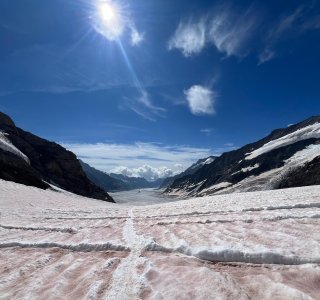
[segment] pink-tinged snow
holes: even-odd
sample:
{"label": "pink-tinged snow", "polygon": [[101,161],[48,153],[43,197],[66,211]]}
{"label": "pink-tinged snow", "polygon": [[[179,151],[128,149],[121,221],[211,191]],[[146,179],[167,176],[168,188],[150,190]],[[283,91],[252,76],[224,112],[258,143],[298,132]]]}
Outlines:
{"label": "pink-tinged snow", "polygon": [[315,123],[315,124],[307,126],[292,133],[284,136],[278,139],[270,141],[261,147],[247,154],[246,160],[250,160],[259,156],[263,154],[282,147],[293,144],[300,141],[309,139],[314,138],[320,138],[320,123]]}
{"label": "pink-tinged snow", "polygon": [[1,131],[0,132],[0,149],[11,153],[15,155],[20,157],[28,163],[30,163],[29,158],[13,145],[9,139],[7,137],[5,132]]}
{"label": "pink-tinged snow", "polygon": [[146,206],[117,205],[67,194],[41,190],[0,180],[0,299],[320,299],[320,186],[275,191],[259,192],[205,197],[176,202]]}

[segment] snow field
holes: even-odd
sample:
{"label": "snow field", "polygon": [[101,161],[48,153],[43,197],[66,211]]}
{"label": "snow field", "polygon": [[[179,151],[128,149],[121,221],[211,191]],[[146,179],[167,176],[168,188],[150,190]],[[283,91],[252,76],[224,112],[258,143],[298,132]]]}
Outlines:
{"label": "snow field", "polygon": [[41,190],[0,180],[0,299],[206,299],[320,299],[320,186],[284,190],[213,196],[149,206],[133,206],[117,205],[73,195]]}

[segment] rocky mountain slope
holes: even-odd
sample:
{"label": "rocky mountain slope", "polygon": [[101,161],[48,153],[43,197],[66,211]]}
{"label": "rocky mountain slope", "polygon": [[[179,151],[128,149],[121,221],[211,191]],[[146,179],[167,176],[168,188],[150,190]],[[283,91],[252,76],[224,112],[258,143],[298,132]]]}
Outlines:
{"label": "rocky mountain slope", "polygon": [[15,126],[14,122],[6,115],[0,112],[0,178],[8,181],[12,181],[30,186],[46,189],[53,185],[62,189],[79,195],[113,202],[113,199],[104,191],[89,180],[83,171],[79,162],[74,154],[57,144],[38,137]]}
{"label": "rocky mountain slope", "polygon": [[212,163],[217,157],[215,156],[212,156],[202,159],[199,160],[188,168],[183,172],[174,176],[166,178],[163,182],[160,187],[160,189],[163,189],[168,187],[176,180],[182,178],[186,176],[195,174],[198,170],[204,166],[204,165]]}
{"label": "rocky mountain slope", "polygon": [[102,189],[107,192],[122,191],[130,189],[126,183],[119,179],[114,178],[107,174],[101,171],[94,168],[80,160],[80,163],[84,171],[89,179]]}
{"label": "rocky mountain slope", "polygon": [[163,178],[156,181],[150,182],[143,178],[134,177],[130,177],[119,174],[108,174],[94,168],[80,160],[81,165],[84,171],[90,180],[105,191],[110,192],[127,191],[135,189],[152,188],[158,188],[163,181]]}
{"label": "rocky mountain slope", "polygon": [[263,139],[251,144],[245,146],[237,150],[225,153],[211,163],[203,166],[194,174],[185,176],[177,179],[167,188],[166,192],[173,195],[192,196],[201,196],[213,194],[276,189],[320,184],[320,116],[315,116],[295,125],[290,126],[286,128],[276,130]]}
{"label": "rocky mountain slope", "polygon": [[160,179],[153,181],[148,181],[144,178],[138,177],[130,177],[120,174],[110,174],[110,176],[114,178],[122,181],[127,187],[126,191],[127,190],[139,189],[150,188],[157,188],[162,184],[163,180],[164,179]]}

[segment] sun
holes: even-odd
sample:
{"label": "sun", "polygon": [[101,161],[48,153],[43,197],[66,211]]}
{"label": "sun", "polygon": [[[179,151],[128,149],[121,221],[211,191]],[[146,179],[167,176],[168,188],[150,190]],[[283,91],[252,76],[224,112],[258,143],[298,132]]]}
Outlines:
{"label": "sun", "polygon": [[96,10],[94,19],[94,26],[97,32],[98,32],[102,35],[109,40],[113,41],[119,39],[124,31],[125,25],[125,21],[122,9],[114,2],[105,0],[103,1],[98,1],[96,6]]}
{"label": "sun", "polygon": [[108,3],[101,3],[99,7],[99,13],[102,20],[102,21],[107,23],[111,22],[115,20],[117,16],[117,12],[115,7],[112,4]]}

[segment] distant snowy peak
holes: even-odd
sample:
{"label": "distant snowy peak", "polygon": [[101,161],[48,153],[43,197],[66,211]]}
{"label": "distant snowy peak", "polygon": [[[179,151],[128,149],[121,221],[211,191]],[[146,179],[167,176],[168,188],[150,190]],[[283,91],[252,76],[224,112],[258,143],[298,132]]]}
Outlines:
{"label": "distant snowy peak", "polygon": [[292,133],[286,135],[282,137],[275,140],[273,140],[265,144],[261,147],[255,150],[250,153],[247,153],[246,160],[250,160],[257,157],[258,156],[276,149],[286,146],[290,145],[303,140],[307,140],[313,138],[317,139],[320,138],[320,123],[316,123],[300,129],[299,129]]}
{"label": "distant snowy peak", "polygon": [[192,196],[202,196],[214,194],[266,190],[320,184],[320,116],[315,116],[297,124],[284,128],[275,130],[268,136],[254,143],[245,146],[237,150],[225,153],[211,162],[208,158],[198,161],[198,166],[201,165],[193,174],[177,179],[167,188],[166,192],[173,195]]}
{"label": "distant snowy peak", "polygon": [[0,149],[5,150],[3,151],[9,152],[21,158],[29,164],[30,164],[30,161],[28,157],[13,145],[7,136],[8,134],[3,131],[0,131]]}
{"label": "distant snowy peak", "polygon": [[190,169],[195,169],[201,167],[205,165],[210,164],[218,157],[214,156],[210,156],[210,157],[203,159],[202,159],[199,160],[188,169],[192,170]]}

